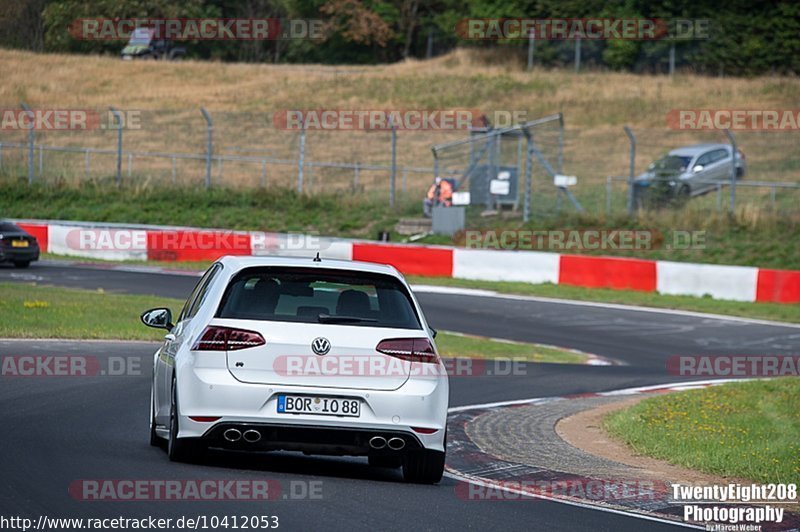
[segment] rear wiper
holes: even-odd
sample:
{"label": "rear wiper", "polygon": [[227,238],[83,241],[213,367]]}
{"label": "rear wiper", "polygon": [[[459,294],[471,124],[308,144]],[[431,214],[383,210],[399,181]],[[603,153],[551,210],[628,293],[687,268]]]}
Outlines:
{"label": "rear wiper", "polygon": [[318,317],[318,323],[354,323],[375,322],[379,321],[377,319],[369,318],[365,318],[353,316],[347,316],[339,315],[335,316],[324,314],[320,314]]}

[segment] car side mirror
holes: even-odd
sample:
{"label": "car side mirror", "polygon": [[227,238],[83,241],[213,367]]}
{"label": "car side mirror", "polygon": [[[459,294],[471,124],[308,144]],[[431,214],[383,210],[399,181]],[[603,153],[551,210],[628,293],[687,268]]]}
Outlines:
{"label": "car side mirror", "polygon": [[695,165],[692,170],[693,170],[694,173],[697,173],[703,170],[705,166],[701,165]]}
{"label": "car side mirror", "polygon": [[438,333],[439,332],[435,329],[431,327],[429,327],[429,330],[433,338],[435,339]]}
{"label": "car side mirror", "polygon": [[174,326],[172,322],[172,315],[170,309],[166,308],[153,308],[142,313],[140,317],[142,322],[146,325],[150,327],[161,329],[171,330]]}

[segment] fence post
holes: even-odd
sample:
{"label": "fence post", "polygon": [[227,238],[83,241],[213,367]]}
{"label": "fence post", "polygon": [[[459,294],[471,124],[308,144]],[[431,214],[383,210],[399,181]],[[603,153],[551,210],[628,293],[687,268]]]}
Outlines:
{"label": "fence post", "polygon": [[606,214],[608,217],[611,213],[612,205],[612,176],[607,176],[606,183]]}
{"label": "fence post", "polygon": [[213,147],[213,123],[210,114],[205,109],[201,107],[200,110],[207,123],[207,136],[206,159],[206,166],[205,187],[210,189],[211,183],[211,171]]}
{"label": "fence post", "polygon": [[265,188],[267,183],[267,163],[266,159],[263,159],[262,162],[261,188]]}
{"label": "fence post", "polygon": [[773,212],[776,208],[776,187],[772,185],[770,195],[771,201],[771,205]]}
{"label": "fence post", "polygon": [[31,121],[31,126],[28,132],[28,184],[31,185],[34,179],[34,154],[35,132],[34,130],[35,118],[33,113],[27,104],[23,102],[21,105],[22,109],[27,113]]}
{"label": "fence post", "polygon": [[44,152],[43,147],[40,143],[39,148],[39,168],[38,173],[39,171],[39,176],[42,176],[43,172],[43,154]]}
{"label": "fence post", "polygon": [[672,78],[674,74],[675,66],[675,43],[674,41],[670,44],[669,55],[669,77]]}
{"label": "fence post", "polygon": [[132,169],[133,155],[132,153],[128,153],[127,164],[127,174],[129,178],[132,177]]}
{"label": "fence post", "polygon": [[732,159],[730,176],[731,182],[730,204],[729,209],[730,214],[734,214],[735,210],[736,196],[736,184],[737,164],[736,166],[738,155],[736,141],[734,136],[729,129],[725,129],[725,133],[729,140],[732,148]]}
{"label": "fence post", "polygon": [[533,69],[534,62],[535,42],[535,30],[531,29],[528,36],[529,42],[528,42],[527,65],[527,70],[530,71]]}
{"label": "fence post", "polygon": [[391,129],[391,161],[390,184],[390,192],[389,199],[390,207],[394,207],[395,203],[396,171],[397,169],[397,163],[396,159],[397,153],[397,134],[396,127],[392,122],[391,117],[389,121]]}
{"label": "fence post", "polygon": [[117,150],[116,173],[116,180],[117,184],[121,184],[122,149],[123,141],[123,126],[122,117],[118,110],[113,107],[108,108],[117,121]]}
{"label": "fence post", "polygon": [[359,183],[360,177],[360,167],[359,163],[356,163],[354,167],[353,188],[354,192],[358,190]]}
{"label": "fence post", "polygon": [[88,180],[90,177],[90,153],[89,148],[85,149],[85,175]]}
{"label": "fence post", "polygon": [[575,42],[574,63],[575,61],[575,71],[577,74],[580,70],[581,62],[581,40],[579,36],[577,36]]}
{"label": "fence post", "polygon": [[491,181],[497,178],[496,159],[496,151],[498,146],[497,139],[498,139],[497,135],[492,135],[489,139],[491,143],[488,154],[488,167],[486,189],[486,210],[491,210],[494,206],[494,199],[491,193]]}
{"label": "fence post", "polygon": [[302,193],[303,189],[303,181],[304,177],[303,173],[304,169],[305,147],[306,137],[304,120],[301,117],[301,127],[299,143],[298,169],[297,188],[297,193]]}
{"label": "fence post", "polygon": [[632,216],[634,212],[635,195],[634,194],[635,190],[634,186],[635,170],[636,138],[633,132],[629,126],[624,126],[624,130],[629,140],[630,144],[629,167],[628,186],[627,209],[628,215]]}
{"label": "fence post", "polygon": [[523,129],[523,133],[526,138],[525,180],[525,184],[523,204],[523,222],[527,223],[530,219],[532,187],[532,141],[530,133],[527,130]]}
{"label": "fence post", "polygon": [[559,126],[559,141],[558,148],[557,165],[557,169],[558,173],[562,173],[563,169],[564,148],[565,136],[564,120],[563,113],[559,112],[558,114]]}
{"label": "fence post", "polygon": [[1,141],[0,143],[0,169],[2,169],[3,159],[3,145]]}

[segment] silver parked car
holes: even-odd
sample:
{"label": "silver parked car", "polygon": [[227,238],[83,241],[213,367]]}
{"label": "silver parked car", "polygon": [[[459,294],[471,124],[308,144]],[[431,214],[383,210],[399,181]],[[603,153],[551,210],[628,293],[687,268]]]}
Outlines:
{"label": "silver parked car", "polygon": [[[635,178],[635,185],[639,192],[637,196],[642,197],[646,189],[651,189],[650,196],[658,190],[664,195],[675,197],[689,197],[704,193],[730,182],[730,175],[732,159],[732,147],[727,144],[698,144],[675,149],[649,165],[646,171]],[[739,149],[736,164],[736,178],[742,178],[746,172],[746,162],[744,153]]]}

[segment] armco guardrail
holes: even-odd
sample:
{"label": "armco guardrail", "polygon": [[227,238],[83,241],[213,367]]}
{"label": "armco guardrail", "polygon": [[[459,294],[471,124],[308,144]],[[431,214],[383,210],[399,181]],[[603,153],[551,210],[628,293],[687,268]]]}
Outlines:
{"label": "armco guardrail", "polygon": [[223,255],[259,255],[274,254],[312,257],[318,250],[323,258],[345,259],[390,264],[405,274],[475,280],[562,284],[576,286],[633,290],[675,295],[710,296],[716,299],[745,301],[800,303],[800,271],[780,270],[741,266],[702,264],[609,257],[570,255],[546,252],[481,250],[435,246],[408,245],[289,234],[162,226],[133,225],[61,221],[18,220],[19,225],[38,238],[42,250],[62,255],[119,260],[166,260],[170,261],[213,260]]}

